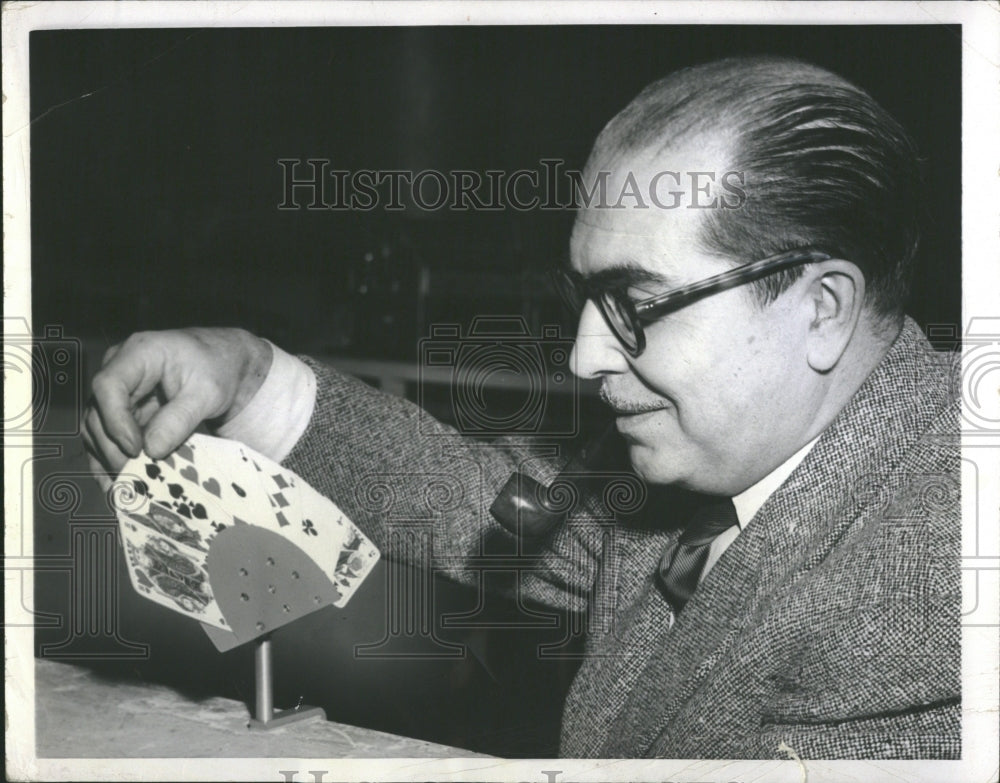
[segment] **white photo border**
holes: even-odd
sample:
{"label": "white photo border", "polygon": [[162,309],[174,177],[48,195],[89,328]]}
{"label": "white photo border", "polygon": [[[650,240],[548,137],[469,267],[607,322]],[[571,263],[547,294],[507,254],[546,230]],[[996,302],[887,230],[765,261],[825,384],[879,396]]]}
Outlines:
{"label": "white photo border", "polygon": [[[6,3],[3,8],[4,304],[6,338],[19,318],[31,323],[28,35],[31,30],[68,28],[293,27],[334,25],[486,25],[487,24],[961,24],[963,45],[963,144],[962,184],[963,333],[992,336],[994,366],[1000,366],[1000,5],[997,2],[52,2],[52,3]],[[34,659],[31,627],[5,628],[6,762],[8,779],[57,780],[285,780],[282,770],[299,770],[296,781],[313,778],[309,770],[327,770],[326,780],[531,780],[542,781],[673,780],[673,781],[906,781],[987,783],[998,780],[998,593],[1000,593],[997,508],[1000,508],[1000,393],[975,414],[994,426],[963,439],[963,457],[980,467],[974,502],[967,504],[963,523],[979,525],[978,534],[963,536],[965,589],[978,584],[980,623],[963,627],[963,761],[569,760],[381,759],[40,759],[35,756]],[[32,499],[19,494],[21,481],[5,480],[5,520],[7,552],[22,549],[22,531],[18,523]],[[5,417],[30,405],[31,378],[7,377],[4,399]],[[4,448],[5,476],[22,478],[31,487],[29,448]],[[31,601],[30,584],[22,592],[18,571],[4,569],[7,615],[20,608],[11,602]],[[1000,391],[999,370],[993,368],[990,382]],[[969,520],[968,508],[978,508],[983,516]]]}

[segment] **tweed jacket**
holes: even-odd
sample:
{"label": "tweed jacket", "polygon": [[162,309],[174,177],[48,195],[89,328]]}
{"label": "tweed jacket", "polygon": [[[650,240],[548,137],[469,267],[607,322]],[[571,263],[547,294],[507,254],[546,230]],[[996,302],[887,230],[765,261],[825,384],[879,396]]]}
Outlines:
{"label": "tweed jacket", "polygon": [[[566,698],[559,753],[570,757],[765,758],[958,758],[960,754],[960,652],[958,358],[932,351],[916,324],[908,319],[889,352],[787,480],[766,502],[703,580],[681,614],[676,615],[656,584],[655,571],[664,548],[678,536],[674,528],[631,522],[632,517],[609,507],[609,497],[643,494],[626,482],[576,498],[570,517],[539,553],[523,554],[522,598],[589,613],[586,655]],[[474,584],[486,536],[511,538],[486,511],[512,471],[520,469],[545,481],[555,469],[532,443],[474,443],[429,418],[415,406],[313,362],[318,381],[317,404],[309,426],[285,463],[338,503],[388,556],[427,560],[452,578]]]}

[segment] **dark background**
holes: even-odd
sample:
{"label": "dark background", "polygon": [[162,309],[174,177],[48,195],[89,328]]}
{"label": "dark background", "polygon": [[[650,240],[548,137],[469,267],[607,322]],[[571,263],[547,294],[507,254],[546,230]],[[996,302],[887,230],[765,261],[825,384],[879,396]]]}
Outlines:
{"label": "dark background", "polygon": [[[277,158],[328,158],[340,169],[538,169],[540,158],[560,158],[580,169],[597,133],[645,84],[677,67],[730,54],[769,52],[808,58],[866,87],[913,135],[925,158],[930,206],[910,310],[920,323],[957,322],[959,310],[960,41],[958,27],[628,27],[60,31],[31,33],[31,74],[34,310],[36,323],[58,322],[75,334],[116,340],[136,329],[195,324],[240,324],[293,349],[407,356],[412,353],[416,328],[438,318],[461,321],[478,312],[523,312],[518,278],[566,251],[571,214],[547,212],[340,212],[280,211],[283,177]],[[433,270],[430,310],[421,325],[414,322],[414,296],[395,298],[387,285],[358,295],[364,252],[375,251],[380,272],[407,283],[421,264]],[[494,285],[472,287],[483,272],[499,273]],[[389,328],[373,328],[381,315],[398,315]],[[390,248],[390,262],[380,263],[383,244]]]}
{"label": "dark background", "polygon": [[[432,322],[468,323],[474,315],[522,313],[533,328],[560,320],[537,270],[566,251],[572,214],[555,212],[364,212],[282,211],[282,158],[329,158],[340,169],[537,169],[542,158],[559,158],[580,169],[597,133],[645,84],[679,66],[739,53],[788,53],[828,67],[866,88],[911,132],[925,158],[928,210],[909,311],[923,326],[960,322],[961,29],[953,26],[886,27],[586,26],[578,27],[33,31],[30,42],[33,321],[37,333],[51,324],[77,353],[70,383],[44,400],[49,410],[36,444],[57,446],[58,456],[36,462],[36,552],[82,562],[68,532],[113,521],[96,485],[82,478],[73,508],[45,501],[46,479],[83,472],[82,450],[74,436],[86,385],[103,348],[137,329],[192,325],[240,325],[293,350],[329,356],[411,360]],[[353,644],[378,642],[384,632],[382,572],[376,572],[343,613],[328,609],[298,623],[276,642],[281,695],[323,703],[332,718],[505,755],[550,756],[555,753],[559,707],[574,664],[536,661],[535,644],[560,638],[562,630],[441,631],[441,637],[471,645],[465,660],[364,660],[354,657]],[[111,673],[168,682],[196,696],[217,693],[250,699],[250,662],[244,650],[219,656],[194,624],[140,599],[122,582],[116,593],[117,630],[84,645],[65,623],[37,630],[40,654],[56,658],[74,648]],[[79,590],[66,574],[37,574],[37,610],[66,618]],[[474,592],[440,588],[435,612],[469,610],[477,604]],[[149,656],[107,663],[124,640],[149,644]]]}

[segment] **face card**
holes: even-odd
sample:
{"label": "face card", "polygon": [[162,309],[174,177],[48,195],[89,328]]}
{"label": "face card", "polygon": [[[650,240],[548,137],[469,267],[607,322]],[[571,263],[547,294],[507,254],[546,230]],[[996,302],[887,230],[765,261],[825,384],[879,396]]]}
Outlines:
{"label": "face card", "polygon": [[178,543],[151,530],[130,518],[126,513],[119,516],[119,525],[130,578],[134,589],[141,595],[172,610],[206,623],[228,630],[228,626],[212,594],[208,575],[204,567],[205,553]]}
{"label": "face card", "polygon": [[334,602],[334,606],[343,607],[350,599],[378,561],[380,556],[379,551],[364,534],[348,521],[348,540],[340,551],[333,581],[341,597]]}
{"label": "face card", "polygon": [[190,521],[154,501],[148,501],[139,511],[125,511],[119,510],[118,515],[120,519],[135,522],[150,530],[183,545],[196,549],[206,554],[208,550],[208,542],[200,530],[195,527]]}
{"label": "face card", "polygon": [[[193,470],[178,465],[174,459],[154,461],[143,454],[125,464],[120,477],[130,479],[137,495],[161,509],[165,509],[174,515],[183,518],[186,525],[198,533],[203,542],[209,542],[218,531],[233,523],[232,516],[223,511],[192,477]],[[136,510],[143,514],[147,506],[141,506]],[[149,526],[159,531],[160,526],[154,523]],[[118,510],[129,511],[133,509],[125,508]]]}
{"label": "face card", "polygon": [[344,606],[379,559],[379,550],[335,505],[292,472],[238,442],[196,434],[164,460],[152,460],[144,455],[128,462],[119,478],[129,478],[141,501],[137,507],[122,507],[118,509],[133,587],[142,594],[170,608],[221,628],[228,628],[211,593],[204,562],[216,534],[230,525],[251,524],[273,530],[303,550],[321,569],[338,591],[334,606]]}

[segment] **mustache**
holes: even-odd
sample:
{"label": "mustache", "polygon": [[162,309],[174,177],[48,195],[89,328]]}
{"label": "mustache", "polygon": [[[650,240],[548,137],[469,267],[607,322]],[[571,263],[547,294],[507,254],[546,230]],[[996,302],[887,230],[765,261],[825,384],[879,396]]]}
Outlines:
{"label": "mustache", "polygon": [[602,385],[598,393],[601,401],[618,413],[625,414],[634,414],[663,409],[667,405],[663,399],[652,400],[627,400],[614,394],[606,385]]}

